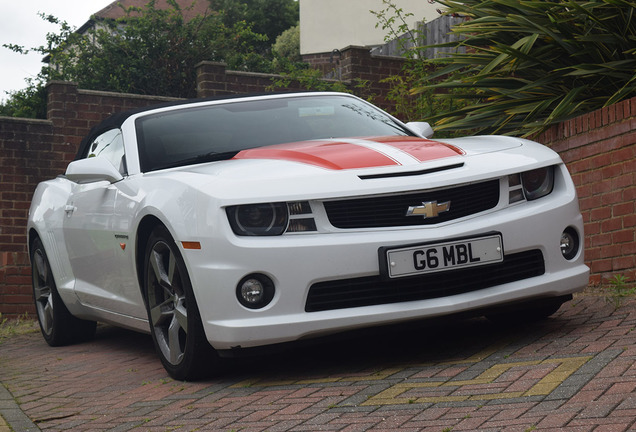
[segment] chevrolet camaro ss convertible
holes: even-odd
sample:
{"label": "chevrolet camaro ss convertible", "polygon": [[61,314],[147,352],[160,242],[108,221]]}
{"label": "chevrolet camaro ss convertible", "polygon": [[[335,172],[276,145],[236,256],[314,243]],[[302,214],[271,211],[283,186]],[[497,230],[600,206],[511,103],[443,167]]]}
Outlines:
{"label": "chevrolet camaro ss convertible", "polygon": [[94,334],[97,321],[150,333],[163,366],[174,379],[193,379],[216,368],[220,358],[250,348],[273,345],[349,330],[466,312],[484,315],[497,321],[545,319],[588,283],[589,270],[583,259],[583,225],[574,185],[562,160],[554,151],[523,138],[484,136],[435,140],[427,123],[404,123],[355,96],[337,93],[297,93],[186,101],[115,114],[92,129],[64,174],[37,185],[29,212],[28,233],[35,304],[43,336],[51,346],[83,341]]}

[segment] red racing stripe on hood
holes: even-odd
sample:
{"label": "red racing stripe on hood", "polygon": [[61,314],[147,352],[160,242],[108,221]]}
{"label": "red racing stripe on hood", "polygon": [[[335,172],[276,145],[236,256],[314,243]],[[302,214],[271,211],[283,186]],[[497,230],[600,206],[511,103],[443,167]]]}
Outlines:
{"label": "red racing stripe on hood", "polygon": [[[414,163],[426,161],[463,154],[461,150],[445,144],[413,137],[384,137],[380,138],[350,139],[341,141],[333,140],[320,140],[282,144],[244,150],[238,153],[233,159],[266,159],[283,160],[304,163],[328,169],[339,170],[401,165],[390,153],[396,149],[411,156]],[[365,142],[387,145],[387,152],[383,152],[381,146],[364,146]]]}
{"label": "red racing stripe on hood", "polygon": [[392,146],[410,155],[422,162],[466,154],[463,150],[455,146],[431,140],[413,137],[394,136],[396,137],[367,138],[368,140]]}
{"label": "red racing stripe on hood", "polygon": [[336,170],[375,167],[397,165],[397,162],[377,151],[353,144],[343,142],[325,141],[309,141],[307,142],[289,143],[245,150],[238,153],[233,159],[270,159],[292,161],[314,165],[324,168]]}

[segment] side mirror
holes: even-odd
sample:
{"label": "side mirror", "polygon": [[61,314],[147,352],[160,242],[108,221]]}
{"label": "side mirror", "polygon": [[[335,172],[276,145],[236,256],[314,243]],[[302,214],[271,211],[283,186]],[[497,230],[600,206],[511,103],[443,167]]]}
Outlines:
{"label": "side mirror", "polygon": [[81,183],[89,183],[101,181],[107,181],[111,183],[114,183],[123,179],[123,177],[119,171],[106,159],[98,156],[90,158],[82,159],[71,162],[68,166],[65,174],[68,179],[74,182]]}
{"label": "side mirror", "polygon": [[433,130],[429,123],[425,122],[409,122],[405,125],[408,127],[414,132],[421,137],[426,138],[431,138],[434,134]]}

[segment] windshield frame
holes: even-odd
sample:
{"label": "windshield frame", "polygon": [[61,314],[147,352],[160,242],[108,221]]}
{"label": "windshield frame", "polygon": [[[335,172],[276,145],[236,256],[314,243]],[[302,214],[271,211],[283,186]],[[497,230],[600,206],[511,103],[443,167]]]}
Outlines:
{"label": "windshield frame", "polygon": [[[134,118],[141,173],[176,167],[221,160],[230,159],[243,150],[287,143],[308,141],[319,139],[358,138],[368,136],[417,136],[400,121],[377,107],[359,98],[348,94],[323,92],[239,98],[181,105],[143,113]],[[284,136],[284,130],[294,130],[294,132]],[[215,129],[211,124],[213,120],[218,122]],[[213,112],[215,117],[202,117]],[[208,140],[215,140],[211,145]]]}

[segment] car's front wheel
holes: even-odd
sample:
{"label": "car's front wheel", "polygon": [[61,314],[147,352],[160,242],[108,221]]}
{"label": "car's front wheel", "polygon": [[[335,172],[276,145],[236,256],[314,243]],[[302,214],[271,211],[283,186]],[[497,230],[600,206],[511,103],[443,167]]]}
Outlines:
{"label": "car's front wheel", "polygon": [[79,319],[71,314],[63,302],[58,292],[47,255],[40,238],[35,238],[30,249],[30,254],[32,273],[32,285],[36,311],[41,331],[46,342],[51,346],[60,346],[83,341],[89,339],[96,333],[96,322]]}
{"label": "car's front wheel", "polygon": [[207,341],[202,325],[198,309],[184,261],[176,244],[165,227],[159,226],[153,230],[148,241],[145,254],[144,291],[151,331],[156,350],[166,370],[176,380],[191,380],[199,378],[211,372],[218,363],[218,357]]}

